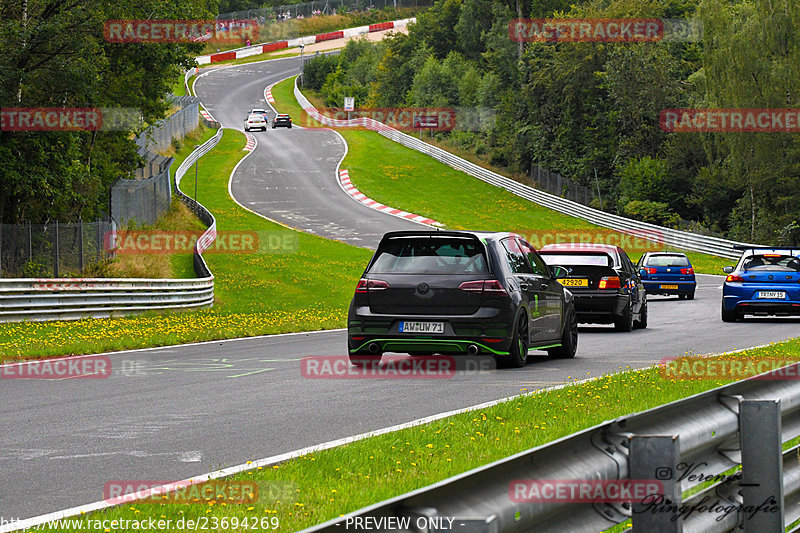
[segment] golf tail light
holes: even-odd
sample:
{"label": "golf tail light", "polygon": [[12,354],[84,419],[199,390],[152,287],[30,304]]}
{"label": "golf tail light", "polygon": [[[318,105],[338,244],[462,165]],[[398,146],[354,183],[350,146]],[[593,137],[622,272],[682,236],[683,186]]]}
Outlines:
{"label": "golf tail light", "polygon": [[690,267],[688,268],[683,268],[680,270],[681,274],[688,275],[694,275],[694,269]]}
{"label": "golf tail light", "polygon": [[654,274],[657,272],[657,268],[653,267],[645,267],[644,270],[649,274]]}
{"label": "golf tail light", "polygon": [[743,277],[739,276],[740,275],[729,274],[726,278],[726,282],[744,282],[744,281]]}
{"label": "golf tail light", "polygon": [[620,289],[621,287],[620,278],[616,276],[605,277],[601,278],[598,288],[601,289]]}
{"label": "golf tail light", "polygon": [[356,288],[356,293],[365,294],[371,291],[378,291],[385,290],[389,288],[389,284],[387,282],[380,280],[375,280],[362,278],[360,279]]}
{"label": "golf tail light", "polygon": [[485,280],[469,281],[461,283],[458,288],[464,291],[479,294],[484,293],[497,295],[502,294],[507,294],[507,292],[499,281],[495,279]]}

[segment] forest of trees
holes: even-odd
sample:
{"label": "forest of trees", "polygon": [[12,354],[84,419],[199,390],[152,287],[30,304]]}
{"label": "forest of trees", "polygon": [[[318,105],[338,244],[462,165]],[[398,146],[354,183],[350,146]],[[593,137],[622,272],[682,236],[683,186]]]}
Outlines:
{"label": "forest of trees", "polygon": [[[24,108],[134,108],[140,110],[145,123],[152,123],[163,117],[169,106],[166,98],[179,75],[193,63],[203,46],[196,44],[113,44],[103,40],[104,21],[118,19],[212,19],[217,12],[217,0],[117,0],[113,2],[84,0],[0,0],[0,106]],[[130,177],[140,163],[132,136],[139,131],[59,132],[17,132],[1,131],[0,136],[0,222],[6,223],[92,220],[107,213],[110,184],[120,177]]]}
{"label": "forest of trees", "polygon": [[[357,107],[418,106],[489,108],[496,117],[491,126],[479,131],[456,131],[439,139],[466,148],[515,173],[526,173],[533,163],[558,172],[572,180],[595,188],[595,171],[606,209],[634,218],[673,225],[681,218],[694,228],[746,241],[800,245],[800,135],[796,133],[667,133],[659,126],[659,112],[668,108],[800,108],[800,4],[793,0],[546,0],[494,2],[486,0],[439,0],[433,9],[420,15],[408,33],[375,45],[365,42],[351,43],[340,56],[318,57],[306,65],[306,86],[319,90],[331,106],[341,106],[343,96],[355,96]],[[704,32],[696,41],[637,43],[516,43],[509,38],[508,23],[515,18],[635,18],[695,19]]]}

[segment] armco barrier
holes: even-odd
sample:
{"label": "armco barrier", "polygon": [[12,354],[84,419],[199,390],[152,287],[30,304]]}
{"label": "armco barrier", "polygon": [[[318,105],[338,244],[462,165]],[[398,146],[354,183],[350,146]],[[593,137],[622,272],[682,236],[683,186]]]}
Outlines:
{"label": "armco barrier", "polygon": [[91,317],[98,318],[125,315],[149,311],[172,309],[193,309],[211,306],[214,301],[214,279],[201,253],[209,247],[216,237],[216,224],[213,215],[200,204],[180,192],[178,185],[185,172],[203,155],[212,149],[222,137],[221,127],[215,136],[190,154],[175,173],[175,192],[209,228],[196,241],[194,256],[195,279],[93,278],[69,279],[65,278],[45,279],[32,278],[0,279],[0,322],[59,320],[70,320]]}
{"label": "armco barrier", "polygon": [[[768,377],[770,373],[722,387],[646,411],[613,420],[420,489],[331,520],[304,531],[334,533],[358,528],[358,524],[370,524],[373,532],[467,531],[477,533],[525,532],[598,532],[632,518],[633,531],[645,533],[717,533],[733,531],[780,532],[800,517],[800,445],[794,444],[782,452],[782,446],[800,435],[800,364],[791,365]],[[518,490],[520,481],[548,482],[586,480],[588,486],[634,480],[655,480],[665,499],[660,506],[648,506],[647,501],[578,503],[566,495],[543,501]],[[700,490],[685,498],[681,495],[690,489]],[[741,474],[730,473],[741,464]]]}
{"label": "armco barrier", "polygon": [[573,216],[604,227],[645,238],[649,235],[658,237],[658,242],[674,248],[696,251],[733,259],[740,257],[741,253],[732,249],[734,245],[750,244],[710,236],[706,236],[659,226],[630,219],[591,208],[580,204],[533,188],[496,173],[492,172],[443,150],[374,120],[366,118],[348,120],[337,120],[326,117],[319,113],[302,94],[295,83],[294,93],[301,106],[312,118],[323,124],[335,127],[349,127],[358,126],[373,130],[388,138],[405,146],[428,155],[456,169],[535,203],[567,215]]}
{"label": "armco barrier", "polygon": [[197,65],[206,65],[218,62],[247,57],[277,50],[296,47],[344,37],[353,37],[359,35],[401,27],[416,21],[415,17],[394,21],[351,28],[343,30],[270,43],[259,44],[219,53],[196,57]]}

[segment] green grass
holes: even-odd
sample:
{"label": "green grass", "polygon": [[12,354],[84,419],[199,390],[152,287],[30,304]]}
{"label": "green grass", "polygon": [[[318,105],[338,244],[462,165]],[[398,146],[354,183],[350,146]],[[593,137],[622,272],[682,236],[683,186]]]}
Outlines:
{"label": "green grass", "polygon": [[[342,169],[348,169],[353,184],[362,192],[371,198],[387,205],[434,219],[452,229],[511,231],[523,235],[535,246],[549,242],[582,241],[621,243],[635,263],[644,251],[666,249],[641,239],[636,239],[557,212],[538,205],[454,169],[428,156],[391,141],[372,131],[350,128],[339,128],[339,132],[348,143],[348,153],[342,164]],[[296,123],[306,126],[309,120],[298,104],[293,93],[294,78],[279,82],[272,90],[278,110],[299,118]],[[697,252],[686,252],[698,273],[718,274],[731,260]]]}
{"label": "green grass", "polygon": [[[588,374],[569,378],[573,382],[563,389],[528,393],[491,408],[470,412],[308,455],[274,466],[255,469],[229,478],[228,482],[255,481],[264,493],[257,502],[247,505],[223,504],[218,500],[186,505],[140,502],[89,515],[83,519],[145,519],[151,517],[279,517],[281,531],[295,531],[430,484],[543,444],[620,416],[651,408],[732,382],[728,379],[704,380],[668,380],[659,368],[632,371],[620,368],[620,372],[579,383],[575,380],[593,377]],[[734,358],[800,360],[800,338],[787,342],[713,358],[729,360]]]}
{"label": "green grass", "polygon": [[213,63],[214,64],[203,66],[223,66],[244,64],[271,59],[278,59],[288,57],[295,57],[300,55],[299,48],[296,52],[292,51],[287,51],[284,49],[246,57]]}
{"label": "green grass", "polygon": [[[41,357],[104,352],[247,336],[345,327],[347,307],[354,287],[371,253],[367,250],[288,229],[243,210],[230,199],[227,189],[228,179],[234,166],[244,154],[245,136],[240,132],[226,130],[218,146],[199,161],[199,200],[216,215],[218,232],[240,232],[248,236],[257,231],[263,242],[273,241],[287,243],[268,253],[206,253],[208,264],[215,276],[215,303],[214,308],[196,311],[148,314],[125,318],[0,324],[0,360],[18,357]],[[193,197],[194,179],[187,175],[181,188]]]}

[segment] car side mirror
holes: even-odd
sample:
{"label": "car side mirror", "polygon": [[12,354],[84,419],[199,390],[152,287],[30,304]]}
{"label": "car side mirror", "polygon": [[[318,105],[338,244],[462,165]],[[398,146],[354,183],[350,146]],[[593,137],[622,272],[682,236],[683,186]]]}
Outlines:
{"label": "car side mirror", "polygon": [[723,268],[723,272],[727,274],[729,274],[733,272],[734,271],[734,267],[732,266],[727,266]]}
{"label": "car side mirror", "polygon": [[562,266],[550,266],[553,273],[553,277],[557,279],[566,277],[570,274],[570,270]]}

